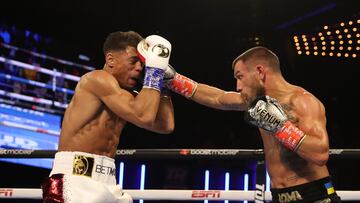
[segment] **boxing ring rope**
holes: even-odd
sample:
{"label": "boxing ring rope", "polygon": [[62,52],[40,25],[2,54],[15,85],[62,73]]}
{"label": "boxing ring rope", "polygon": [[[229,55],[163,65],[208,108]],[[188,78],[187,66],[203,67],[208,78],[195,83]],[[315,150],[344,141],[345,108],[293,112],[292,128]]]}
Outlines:
{"label": "boxing ring rope", "polygon": [[[264,151],[261,149],[118,149],[116,152],[116,159],[145,159],[149,158],[154,159],[168,159],[166,158],[175,159],[220,159],[264,159]],[[58,150],[47,150],[25,149],[0,149],[0,158],[53,158]],[[360,149],[330,149],[329,152],[331,159],[341,158],[360,159]]]}
{"label": "boxing ring rope", "polygon": [[[264,159],[264,151],[261,149],[122,149],[116,151],[116,158],[125,159],[143,159],[150,158],[165,159],[169,158],[176,159],[196,159],[200,158],[211,159]],[[259,195],[266,201],[271,200],[271,193],[267,191],[255,190],[246,191],[236,190],[157,190],[152,190],[148,189],[142,190],[130,190],[124,189],[123,191],[131,195],[136,200],[140,199],[145,200],[221,200],[252,201],[256,200]],[[57,150],[51,150],[3,149],[0,152],[0,158],[53,158]],[[42,194],[41,189],[21,188],[0,188],[0,199],[42,199]],[[339,158],[360,159],[360,149],[330,149],[330,157],[333,159]],[[345,191],[337,190],[337,192],[343,201],[347,201],[360,200],[360,191]]]}
{"label": "boxing ring rope", "polygon": [[[254,201],[257,191],[249,191],[231,190],[227,191],[217,190],[151,190],[147,189],[143,190],[128,190],[124,189],[123,192],[128,193],[135,200],[185,200],[219,200],[250,201]],[[0,188],[0,199],[42,199],[42,193],[41,189],[34,189],[12,188]],[[348,201],[359,200],[360,196],[360,191],[336,191],[343,201]],[[265,201],[270,201],[272,197],[270,192],[265,191]]]}
{"label": "boxing ring rope", "polygon": [[28,54],[39,58],[46,59],[58,62],[59,63],[65,65],[76,67],[91,71],[91,70],[95,70],[96,68],[90,66],[84,65],[66,60],[42,54],[32,51],[22,48],[12,45],[4,43],[0,43],[0,47],[1,46],[5,48],[17,51],[21,51]]}

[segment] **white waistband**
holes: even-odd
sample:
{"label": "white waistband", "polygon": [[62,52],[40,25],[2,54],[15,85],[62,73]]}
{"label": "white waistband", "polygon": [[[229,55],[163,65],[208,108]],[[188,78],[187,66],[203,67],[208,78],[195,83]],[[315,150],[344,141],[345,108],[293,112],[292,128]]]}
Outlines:
{"label": "white waistband", "polygon": [[91,178],[97,181],[107,184],[116,184],[116,180],[115,175],[116,172],[115,167],[115,163],[114,159],[104,156],[87,153],[74,151],[76,152],[61,151],[55,154],[55,158],[53,164],[53,168],[50,174],[50,176],[54,174],[59,174],[59,173],[67,175],[73,175]]}

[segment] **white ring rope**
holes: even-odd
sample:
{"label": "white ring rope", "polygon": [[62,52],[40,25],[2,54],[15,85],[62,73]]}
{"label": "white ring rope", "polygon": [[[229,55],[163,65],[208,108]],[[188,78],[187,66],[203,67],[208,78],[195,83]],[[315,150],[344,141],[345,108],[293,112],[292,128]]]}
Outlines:
{"label": "white ring rope", "polygon": [[42,73],[53,76],[60,77],[74,81],[79,81],[80,77],[73,75],[50,70],[49,69],[38,66],[36,66],[22,62],[15,60],[10,59],[2,57],[0,57],[0,62],[7,63],[17,66],[22,68],[31,70],[35,70]]}
{"label": "white ring rope", "polygon": [[[48,89],[54,89],[54,86],[52,85],[41,82],[36,81],[27,79],[14,76],[7,74],[0,73],[0,78],[4,78],[10,80],[19,82],[31,85]],[[74,93],[74,91],[69,89],[56,86],[55,85],[55,90],[59,91],[73,95]]]}
{"label": "white ring rope", "polygon": [[[157,159],[161,158],[182,159],[203,158],[207,159],[211,158],[234,159],[262,159],[264,155],[263,149],[178,149],[124,149],[116,151],[116,158],[131,159],[148,158]],[[123,191],[131,195],[133,199],[154,200],[232,200],[241,201],[246,200],[251,201],[258,200],[259,196],[263,200],[271,200],[271,193],[267,191],[264,193],[260,190],[245,191],[237,190],[159,190],[152,190],[148,189],[144,190],[128,190],[124,189]],[[16,149],[12,150],[0,149],[0,158],[52,158],[57,151],[55,150],[30,150]],[[42,193],[41,189],[9,188],[0,188],[0,199],[8,198],[23,199],[42,199]],[[329,154],[333,157],[342,157],[360,159],[360,149],[331,149]],[[360,200],[360,191],[344,191],[338,190],[337,193],[343,201],[347,201]]]}
{"label": "white ring rope", "polygon": [[0,95],[6,96],[12,98],[14,98],[22,100],[31,102],[44,104],[49,105],[55,104],[54,105],[54,106],[64,108],[64,109],[67,108],[68,104],[57,102],[59,101],[55,101],[41,98],[24,95],[16,93],[6,91],[2,90],[0,90]]}
{"label": "white ring rope", "polygon": [[35,52],[22,48],[16,47],[16,46],[3,43],[0,43],[1,46],[5,48],[14,50],[18,51],[19,50],[23,52],[27,53],[33,56],[45,59],[47,59],[58,62],[58,63],[66,65],[73,66],[85,69],[91,71],[91,70],[95,70],[96,68],[90,66],[84,65],[69,61],[63,59],[57,58],[43,54],[42,54]]}
{"label": "white ring rope", "polygon": [[[226,191],[220,190],[149,190],[151,189],[143,190],[128,190],[124,189],[123,192],[128,193],[135,200],[143,199],[144,200],[210,200],[231,200],[242,201],[246,200],[250,201],[254,201],[257,195],[258,191],[250,190],[252,191],[230,190]],[[41,189],[10,188],[0,188],[0,199],[42,199],[42,193]],[[360,200],[360,191],[336,191],[343,201],[349,201]],[[265,192],[264,200],[269,201],[272,197],[270,192]]]}

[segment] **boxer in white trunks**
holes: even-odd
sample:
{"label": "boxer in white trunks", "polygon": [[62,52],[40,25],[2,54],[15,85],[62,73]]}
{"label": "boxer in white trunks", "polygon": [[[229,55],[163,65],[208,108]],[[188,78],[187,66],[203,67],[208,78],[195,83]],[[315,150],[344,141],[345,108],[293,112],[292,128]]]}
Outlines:
{"label": "boxer in white trunks", "polygon": [[[157,133],[168,134],[174,130],[174,116],[172,102],[170,97],[161,93],[163,77],[168,66],[171,50],[171,44],[164,38],[154,35],[148,37],[144,40],[138,33],[132,31],[109,33],[103,45],[105,60],[104,69],[92,71],[82,76],[76,87],[74,95],[64,115],[58,149],[50,176],[43,181],[42,186],[44,203],[62,202],[69,203],[132,203],[130,195],[124,193],[116,184],[114,159],[121,134],[126,123],[130,122],[137,126]],[[145,65],[140,61],[136,48],[138,43],[143,40],[148,46],[145,55]],[[136,94],[132,91],[139,81],[143,81],[141,90]]]}

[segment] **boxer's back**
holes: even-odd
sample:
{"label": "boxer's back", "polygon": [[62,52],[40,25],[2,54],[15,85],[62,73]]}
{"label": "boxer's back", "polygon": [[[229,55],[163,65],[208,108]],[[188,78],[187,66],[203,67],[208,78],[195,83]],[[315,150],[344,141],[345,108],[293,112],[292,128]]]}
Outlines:
{"label": "boxer's back", "polygon": [[126,122],[117,116],[108,108],[104,104],[104,103],[91,92],[89,88],[93,88],[89,79],[89,77],[95,77],[93,73],[88,73],[81,78],[75,90],[75,93],[65,113],[62,124],[62,127],[59,144],[59,151],[79,151],[102,155],[113,157],[115,154],[121,132]]}

